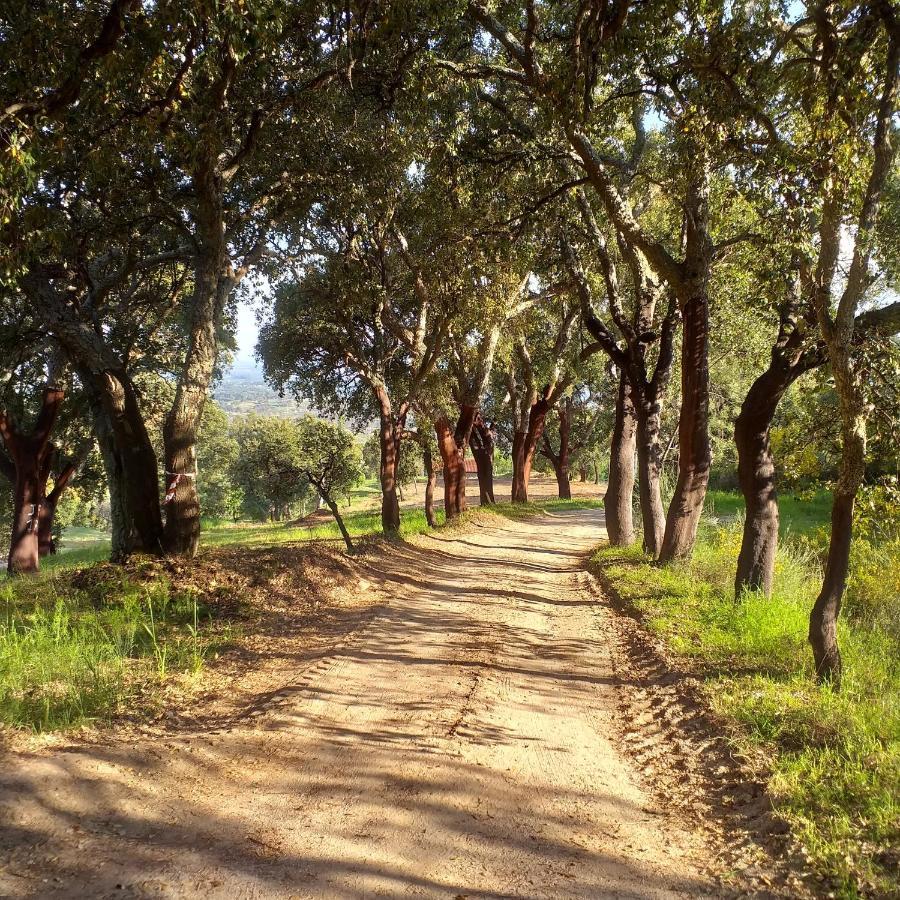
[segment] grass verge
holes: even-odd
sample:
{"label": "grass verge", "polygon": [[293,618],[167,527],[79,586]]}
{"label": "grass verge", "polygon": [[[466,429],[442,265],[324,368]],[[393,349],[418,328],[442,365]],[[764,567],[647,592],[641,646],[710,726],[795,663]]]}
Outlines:
{"label": "grass verge", "polygon": [[199,671],[207,654],[218,645],[206,632],[210,614],[194,592],[175,590],[165,577],[146,582],[116,567],[102,564],[76,573],[74,577],[39,576],[0,584],[0,723],[41,732],[65,728],[97,719],[105,719],[137,704],[146,709],[159,702],[161,684],[174,677],[189,678]]}
{"label": "grass verge", "polygon": [[739,498],[718,493],[709,498],[716,517],[703,520],[692,561],[659,569],[637,549],[601,548],[593,559],[623,598],[705,684],[711,707],[734,723],[736,739],[752,757],[766,760],[771,795],[779,813],[789,821],[813,869],[832,880],[839,896],[900,896],[900,641],[882,614],[900,565],[900,545],[871,547],[863,536],[858,544],[839,636],[846,670],[841,693],[816,686],[806,636],[809,611],[821,582],[822,518],[827,516],[827,497],[800,501],[788,497],[782,505],[782,541],[772,598],[750,593],[735,603],[732,584],[741,535]]}

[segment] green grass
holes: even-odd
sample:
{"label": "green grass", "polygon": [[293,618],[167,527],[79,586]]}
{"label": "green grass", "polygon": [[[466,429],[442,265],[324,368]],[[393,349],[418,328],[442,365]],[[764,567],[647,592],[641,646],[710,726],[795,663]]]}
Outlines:
{"label": "green grass", "polygon": [[[310,541],[342,541],[341,533],[333,520],[322,520],[314,525],[294,525],[279,523],[204,523],[200,544],[204,548],[236,546],[271,546]],[[491,508],[499,515],[514,519],[518,519],[566,508],[594,508],[602,506],[602,501],[580,498],[569,501],[551,499],[525,504],[500,503]],[[104,560],[109,556],[109,539],[104,543],[93,544],[82,549],[73,549],[42,560],[42,570],[56,570],[80,567]],[[380,507],[349,511],[342,516],[352,538],[359,538],[381,533]],[[400,537],[404,538],[423,533],[428,528],[422,508],[405,506],[401,511]],[[444,522],[443,504],[437,503],[434,515],[439,528]]]}
{"label": "green grass", "polygon": [[[824,527],[829,515],[829,497],[823,492],[807,500],[785,497],[781,507],[783,535],[772,598],[749,592],[737,603],[733,597],[733,579],[740,542],[742,505],[738,496],[717,493],[712,496],[713,517],[703,521],[692,561],[665,568],[654,567],[637,549],[602,548],[594,559],[624,599],[642,612],[646,623],[705,681],[711,706],[734,723],[738,741],[762,751],[771,764],[770,789],[778,810],[789,822],[817,871],[835,880],[838,895],[899,894],[898,849],[900,845],[900,634],[896,630],[896,587],[900,572],[900,544],[883,544],[875,550],[863,535],[855,544],[845,612],[838,631],[846,671],[841,692],[814,685],[812,658],[806,639],[809,612],[820,585]],[[893,610],[892,626],[882,613]]]}
{"label": "green grass", "polygon": [[[786,493],[779,496],[780,521],[780,531],[782,538],[792,534],[807,534],[829,522],[831,506],[831,493],[823,488],[812,492],[798,495]],[[723,491],[708,491],[704,512],[709,519],[725,520],[743,516],[744,502],[740,493]]]}
{"label": "green grass", "polygon": [[[249,545],[271,546],[296,542],[322,540],[342,540],[339,529],[334,521],[322,521],[313,526],[265,522],[227,522],[202,520],[201,547],[215,547]],[[82,567],[109,559],[110,540],[108,532],[89,528],[69,528],[64,531],[61,553],[41,559],[41,570],[56,571]],[[367,479],[351,490],[350,505],[345,513],[343,503],[341,511],[351,537],[362,537],[380,531],[380,488],[376,479]],[[401,536],[408,536],[422,531],[427,527],[422,509],[402,508],[401,513]],[[439,524],[443,522],[443,511],[436,509],[436,518]],[[419,484],[420,495],[424,497],[424,486]],[[412,486],[408,486],[405,491],[413,492]]]}
{"label": "green grass", "polygon": [[0,722],[38,731],[66,728],[97,719],[106,719],[139,701],[145,709],[158,700],[153,689],[172,676],[198,672],[212,646],[204,627],[210,615],[190,592],[176,592],[161,578],[147,584],[135,581],[115,567],[86,570],[75,584],[52,574],[13,580],[0,585]]}
{"label": "green grass", "polygon": [[[334,520],[325,520],[315,525],[287,525],[276,523],[239,523],[232,525],[220,525],[204,530],[201,537],[201,546],[206,547],[243,546],[275,546],[281,544],[311,541],[342,541],[341,534]],[[351,537],[363,537],[379,533],[381,529],[380,509],[350,512],[342,517]],[[424,532],[427,528],[423,509],[401,509],[401,521],[400,536],[405,537]],[[438,525],[442,524],[444,519],[443,510],[435,510]]]}

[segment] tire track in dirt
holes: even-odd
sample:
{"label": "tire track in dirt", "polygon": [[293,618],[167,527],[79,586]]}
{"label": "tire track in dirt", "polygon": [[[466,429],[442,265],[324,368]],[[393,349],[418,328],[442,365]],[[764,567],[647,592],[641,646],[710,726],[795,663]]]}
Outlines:
{"label": "tire track in dirt", "polygon": [[776,814],[764,783],[759,779],[758,766],[738,755],[729,726],[711,711],[699,682],[681,669],[667,653],[664,644],[644,627],[638,614],[624,602],[602,572],[579,572],[580,588],[586,596],[596,597],[595,615],[603,620],[600,628],[609,628],[614,667],[622,682],[631,681],[636,687],[618,694],[619,724],[621,742],[645,779],[657,803],[674,808],[698,830],[706,834],[714,853],[716,868],[731,876],[735,890],[760,896],[812,897],[816,891],[799,874],[806,868],[792,840],[788,825]]}

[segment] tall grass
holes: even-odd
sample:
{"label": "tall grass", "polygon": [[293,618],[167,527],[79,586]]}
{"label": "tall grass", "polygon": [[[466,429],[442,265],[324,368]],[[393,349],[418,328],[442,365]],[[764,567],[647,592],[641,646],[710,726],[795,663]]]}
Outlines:
{"label": "tall grass", "polygon": [[[737,603],[733,596],[733,580],[742,529],[740,498],[719,494],[712,496],[714,516],[702,521],[692,561],[664,568],[654,567],[638,550],[600,549],[595,559],[625,599],[644,613],[646,623],[705,680],[712,707],[735,723],[739,741],[763,749],[771,764],[770,791],[780,813],[789,820],[815,869],[835,879],[839,895],[851,897],[866,893],[896,895],[900,890],[900,638],[896,628],[896,584],[900,567],[900,544],[886,542],[874,547],[863,536],[854,544],[852,570],[839,635],[845,670],[841,692],[814,685],[812,656],[806,639],[809,612],[821,584],[827,496],[782,503],[782,539],[772,598],[748,591]],[[889,607],[894,611],[891,624],[883,613]]]}
{"label": "tall grass", "polygon": [[148,688],[173,673],[197,672],[209,647],[200,624],[207,614],[192,593],[175,592],[164,579],[145,586],[123,578],[96,584],[87,589],[74,589],[69,585],[60,593],[56,579],[44,577],[0,585],[0,722],[41,731],[68,727],[114,714],[139,692],[146,704]]}

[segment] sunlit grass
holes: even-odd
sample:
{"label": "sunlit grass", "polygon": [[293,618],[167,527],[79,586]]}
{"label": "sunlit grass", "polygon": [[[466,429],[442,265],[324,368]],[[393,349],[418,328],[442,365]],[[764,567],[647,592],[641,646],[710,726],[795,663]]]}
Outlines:
{"label": "sunlit grass", "polygon": [[506,502],[498,503],[486,508],[489,511],[509,519],[520,520],[546,513],[551,513],[567,510],[602,508],[603,504],[602,499],[583,497],[577,497],[570,500],[565,500],[550,498],[533,501],[523,504]]}
{"label": "sunlit grass", "polygon": [[[741,533],[739,497],[716,494],[713,498],[716,520],[703,522],[692,561],[664,568],[652,566],[639,550],[601,549],[594,559],[622,596],[643,613],[647,624],[705,680],[712,707],[738,725],[739,740],[764,748],[771,763],[771,792],[780,813],[788,819],[816,869],[837,879],[839,893],[850,898],[860,891],[889,894],[900,890],[897,849],[900,845],[900,643],[872,612],[884,606],[879,592],[889,588],[900,564],[900,552],[884,553],[871,560],[864,544],[855,548],[847,608],[838,628],[846,675],[840,693],[815,685],[807,633],[809,612],[821,583],[821,547],[811,539],[828,519],[828,499],[818,495],[808,504],[789,499],[781,505],[783,534],[772,598],[748,591],[738,603],[733,597],[733,580]],[[869,580],[859,580],[864,569]]]}

